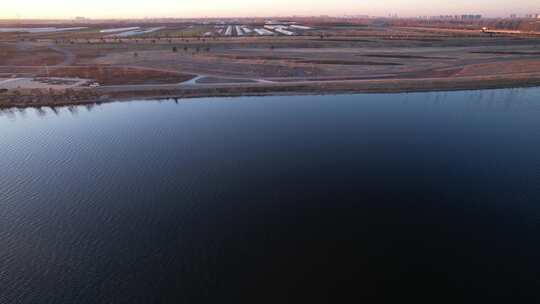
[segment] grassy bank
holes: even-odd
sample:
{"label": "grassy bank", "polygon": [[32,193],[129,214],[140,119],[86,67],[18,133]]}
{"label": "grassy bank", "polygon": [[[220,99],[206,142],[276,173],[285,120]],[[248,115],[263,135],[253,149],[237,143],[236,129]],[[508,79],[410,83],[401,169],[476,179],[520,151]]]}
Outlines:
{"label": "grassy bank", "polygon": [[31,90],[20,90],[0,92],[0,107],[4,108],[13,107],[28,107],[74,105],[81,104],[98,103],[136,99],[185,98],[212,97],[247,96],[317,94],[370,93],[395,93],[441,91],[470,90],[505,88],[530,87],[540,86],[540,73],[534,74],[513,74],[509,76],[500,75],[496,76],[441,78],[417,79],[397,79],[363,80],[287,83],[258,83],[254,84],[248,83],[229,85],[208,85],[184,87],[176,86],[169,86],[143,87],[135,89],[131,87],[108,87],[65,90],[60,91],[35,89]]}

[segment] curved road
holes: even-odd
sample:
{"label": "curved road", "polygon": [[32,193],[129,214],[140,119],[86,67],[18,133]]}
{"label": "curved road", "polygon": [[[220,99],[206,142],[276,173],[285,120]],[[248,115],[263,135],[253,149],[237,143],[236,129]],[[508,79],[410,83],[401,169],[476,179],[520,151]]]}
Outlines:
{"label": "curved road", "polygon": [[68,50],[63,49],[54,44],[49,44],[46,46],[50,49],[63,54],[64,55],[64,59],[61,63],[54,65],[54,67],[58,67],[65,66],[73,65],[76,59],[76,55],[72,52]]}

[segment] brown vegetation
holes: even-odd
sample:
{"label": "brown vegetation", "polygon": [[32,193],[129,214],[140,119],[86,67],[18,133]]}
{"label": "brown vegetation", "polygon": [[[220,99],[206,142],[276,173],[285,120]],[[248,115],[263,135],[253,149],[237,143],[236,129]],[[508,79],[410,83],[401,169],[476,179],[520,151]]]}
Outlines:
{"label": "brown vegetation", "polygon": [[513,61],[501,62],[489,63],[485,63],[470,65],[463,68],[456,76],[480,76],[485,75],[508,74],[533,73],[540,72],[540,60],[515,60]]}
{"label": "brown vegetation", "polygon": [[301,63],[319,64],[328,65],[355,65],[376,66],[382,66],[386,65],[391,66],[396,66],[401,65],[403,64],[392,62],[383,62],[361,61],[357,61],[335,60],[298,60],[294,62]]}
{"label": "brown vegetation", "polygon": [[[186,74],[156,70],[139,68],[127,67],[103,66],[70,66],[51,69],[50,68],[48,76],[55,77],[75,77],[94,80],[103,85],[125,85],[148,84],[162,84],[179,83],[193,78],[193,76]],[[43,74],[40,76],[47,76]]]}
{"label": "brown vegetation", "polygon": [[36,66],[55,65],[64,61],[64,55],[45,46],[29,46],[22,44],[17,45],[15,44],[0,44],[0,66]]}

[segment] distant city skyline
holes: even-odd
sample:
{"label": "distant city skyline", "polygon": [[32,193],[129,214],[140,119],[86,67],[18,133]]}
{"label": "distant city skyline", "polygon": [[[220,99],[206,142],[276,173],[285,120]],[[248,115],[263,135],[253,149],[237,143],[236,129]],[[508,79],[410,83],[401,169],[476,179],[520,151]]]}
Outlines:
{"label": "distant city skyline", "polygon": [[401,17],[410,17],[434,15],[467,14],[481,14],[487,17],[506,17],[512,14],[522,15],[540,13],[540,0],[516,0],[512,1],[502,0],[455,0],[451,2],[446,0],[335,0],[331,1],[311,0],[274,0],[270,1],[220,0],[156,0],[152,1],[142,0],[123,0],[109,1],[101,0],[87,1],[65,0],[3,0],[0,18],[5,19],[69,19],[79,16],[98,19],[103,18],[168,18],[225,17],[249,17],[307,15],[305,16],[329,15],[333,16],[346,15],[363,15],[380,16],[397,15]]}

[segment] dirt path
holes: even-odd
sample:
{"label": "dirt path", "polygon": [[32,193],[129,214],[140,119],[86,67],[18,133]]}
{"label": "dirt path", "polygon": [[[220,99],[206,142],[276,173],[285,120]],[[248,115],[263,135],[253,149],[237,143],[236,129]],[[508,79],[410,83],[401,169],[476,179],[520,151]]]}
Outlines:
{"label": "dirt path", "polygon": [[76,59],[76,55],[72,52],[69,50],[63,49],[54,44],[51,44],[47,45],[50,49],[63,54],[64,56],[64,60],[60,63],[53,66],[56,67],[69,66],[74,64]]}
{"label": "dirt path", "polygon": [[10,78],[12,79],[0,80],[0,86],[4,85],[8,83],[18,81],[22,79],[23,78]]}

